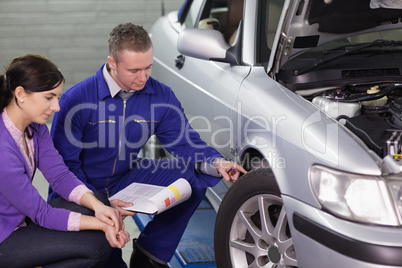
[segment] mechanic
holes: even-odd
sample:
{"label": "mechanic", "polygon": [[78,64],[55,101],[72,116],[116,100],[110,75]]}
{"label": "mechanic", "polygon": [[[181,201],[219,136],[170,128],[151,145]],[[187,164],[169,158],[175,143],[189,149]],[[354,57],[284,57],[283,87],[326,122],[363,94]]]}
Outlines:
{"label": "mechanic", "polygon": [[[94,75],[68,89],[60,99],[61,110],[54,116],[51,133],[56,146],[70,170],[91,189],[100,191],[108,197],[113,195],[133,182],[167,186],[182,176],[189,181],[192,187],[192,194],[189,200],[154,217],[145,228],[134,243],[134,249],[130,262],[130,267],[166,267],[172,257],[190,218],[204,197],[206,188],[217,184],[223,176],[227,181],[236,181],[241,173],[247,173],[240,165],[226,160],[214,149],[208,146],[200,139],[199,135],[189,124],[179,101],[169,87],[157,81],[150,76],[153,62],[153,46],[150,37],[142,26],[127,23],[116,26],[109,35],[109,55],[106,62]],[[162,145],[176,159],[143,159],[136,157],[149,138],[154,133]],[[110,204],[121,212],[122,217],[136,215],[121,208],[132,204],[113,199]],[[111,267],[126,267],[119,251],[109,261]],[[49,199],[54,198],[55,194],[50,188]]]}

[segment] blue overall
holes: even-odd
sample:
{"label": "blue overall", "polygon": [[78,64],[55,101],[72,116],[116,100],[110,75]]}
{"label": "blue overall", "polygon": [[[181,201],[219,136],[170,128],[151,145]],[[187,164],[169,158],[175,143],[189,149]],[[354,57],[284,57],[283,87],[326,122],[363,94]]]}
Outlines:
{"label": "blue overall", "polygon": [[[159,259],[167,262],[171,259],[190,218],[204,197],[206,188],[215,185],[221,178],[199,173],[194,170],[195,163],[202,161],[210,162],[221,155],[214,149],[206,145],[200,138],[198,134],[189,124],[180,103],[170,88],[150,77],[142,90],[135,93],[125,101],[119,96],[112,97],[102,73],[103,65],[94,76],[90,77],[67,90],[60,99],[61,110],[54,115],[51,132],[55,146],[72,172],[91,189],[100,191],[109,197],[133,182],[144,182],[150,184],[167,186],[179,178],[186,178],[192,186],[192,195],[189,200],[156,216],[141,233],[137,241],[138,245]],[[161,143],[177,159],[171,160],[154,160],[136,158],[139,152],[153,133]],[[49,200],[57,196],[50,188]]]}

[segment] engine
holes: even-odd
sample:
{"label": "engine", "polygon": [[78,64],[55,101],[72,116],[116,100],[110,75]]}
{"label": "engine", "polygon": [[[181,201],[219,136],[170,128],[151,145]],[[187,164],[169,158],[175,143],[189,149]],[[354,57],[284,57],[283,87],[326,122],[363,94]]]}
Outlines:
{"label": "engine", "polygon": [[402,84],[388,84],[390,85],[372,86],[350,86],[340,89],[339,88],[328,90],[312,99],[312,102],[337,120],[366,143],[367,146],[381,157],[388,155],[398,158],[402,158]]}

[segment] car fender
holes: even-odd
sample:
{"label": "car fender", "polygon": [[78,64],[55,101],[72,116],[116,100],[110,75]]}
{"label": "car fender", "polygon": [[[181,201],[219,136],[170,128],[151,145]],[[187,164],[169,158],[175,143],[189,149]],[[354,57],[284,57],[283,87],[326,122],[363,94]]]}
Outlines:
{"label": "car fender", "polygon": [[[338,122],[310,102],[269,78],[262,67],[254,67],[243,83],[239,92],[238,99],[242,103],[241,110],[236,111],[241,118],[238,140],[239,147],[238,154],[244,157],[246,152],[252,148],[258,151],[269,163],[273,171],[282,194],[289,195],[302,199],[311,204],[319,205],[311,193],[308,177],[310,167],[315,164],[320,164],[348,172],[371,175],[381,175],[380,163],[361,142]],[[295,183],[299,187],[294,187]]]}

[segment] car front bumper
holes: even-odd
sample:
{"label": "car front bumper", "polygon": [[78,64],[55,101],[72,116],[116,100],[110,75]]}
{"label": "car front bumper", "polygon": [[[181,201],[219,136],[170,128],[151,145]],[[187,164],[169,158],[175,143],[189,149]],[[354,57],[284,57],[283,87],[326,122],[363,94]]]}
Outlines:
{"label": "car front bumper", "polygon": [[359,268],[402,267],[402,228],[398,227],[390,227],[350,222],[333,216],[323,211],[296,200],[289,197],[284,197],[284,202],[291,231],[299,267],[306,267],[310,268],[321,267],[350,267]]}

